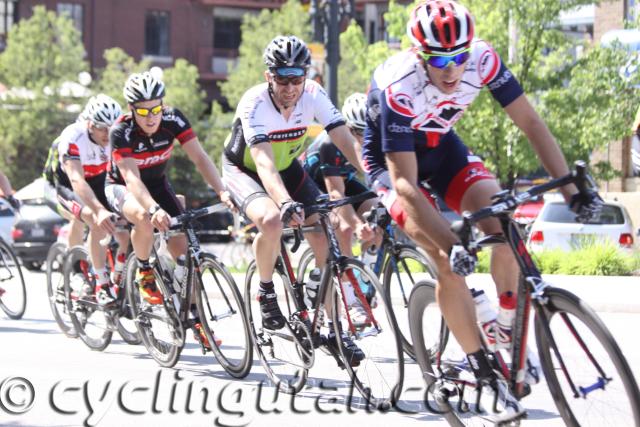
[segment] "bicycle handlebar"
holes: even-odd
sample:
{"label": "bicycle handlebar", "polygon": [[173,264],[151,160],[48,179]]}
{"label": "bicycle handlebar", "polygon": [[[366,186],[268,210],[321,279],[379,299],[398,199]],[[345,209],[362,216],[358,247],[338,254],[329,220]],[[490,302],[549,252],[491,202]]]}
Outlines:
{"label": "bicycle handlebar", "polygon": [[193,221],[201,217],[212,214],[216,212],[222,211],[227,209],[227,206],[223,203],[218,203],[220,204],[212,205],[207,207],[191,210],[188,211],[175,217],[172,217],[170,221],[170,229],[173,230],[179,229],[189,225]]}
{"label": "bicycle handlebar", "polygon": [[508,212],[514,211],[516,207],[546,192],[573,183],[578,188],[579,192],[583,194],[588,191],[588,186],[594,186],[593,181],[586,171],[587,167],[584,161],[575,161],[575,170],[564,176],[552,180],[546,183],[532,187],[528,190],[518,194],[507,191],[502,192],[495,195],[496,201],[491,205],[481,209],[473,213],[466,211],[462,213],[463,219],[455,222],[451,226],[451,230],[458,235],[463,246],[468,249],[471,240],[472,230],[472,225],[481,220],[491,217],[495,217]]}

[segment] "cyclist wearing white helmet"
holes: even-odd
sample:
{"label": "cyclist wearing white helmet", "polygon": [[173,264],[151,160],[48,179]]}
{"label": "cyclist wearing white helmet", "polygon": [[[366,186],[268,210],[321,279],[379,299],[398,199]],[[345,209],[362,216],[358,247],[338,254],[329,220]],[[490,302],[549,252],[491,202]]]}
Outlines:
{"label": "cyclist wearing white helmet", "polygon": [[[141,295],[149,304],[162,304],[162,296],[157,288],[149,259],[153,242],[153,228],[166,232],[170,225],[170,219],[182,213],[183,209],[167,177],[166,170],[176,140],[208,184],[232,207],[230,200],[215,166],[203,149],[187,118],[176,108],[164,105],[165,84],[149,72],[131,74],[125,84],[123,91],[130,112],[124,115],[112,129],[110,135],[112,154],[107,180],[106,194],[111,207],[133,224],[132,243],[140,266],[135,278]],[[168,243],[169,252],[177,262],[183,262],[187,249],[187,241],[183,234],[170,239]],[[207,346],[206,336],[201,334]]]}
{"label": "cyclist wearing white helmet", "polygon": [[[322,132],[307,149],[300,158],[306,171],[322,191],[328,193],[331,199],[335,200],[360,194],[368,191],[367,187],[358,179],[356,170],[333,143],[327,132]],[[352,243],[353,233],[362,243],[362,254],[373,243],[374,233],[368,223],[364,220],[363,215],[378,203],[377,199],[369,199],[353,205],[345,206],[337,210],[338,216],[332,217],[338,240],[342,253],[352,258]],[[342,110],[346,123],[354,138],[356,153],[360,156],[364,130],[366,125],[367,103],[367,96],[362,93],[354,93],[345,100]],[[345,284],[347,302],[349,307],[352,320],[359,326],[366,323],[367,315],[359,300],[355,296],[350,282],[346,280]],[[363,284],[360,289],[370,297],[373,290],[370,285]]]}
{"label": "cyclist wearing white helmet", "polygon": [[[82,244],[82,222],[89,226],[89,249],[96,276],[97,287],[95,296],[99,304],[106,305],[112,303],[115,297],[110,279],[105,269],[106,249],[99,244],[100,240],[105,237],[105,233],[113,233],[112,212],[109,211],[104,189],[107,166],[111,148],[109,144],[109,129],[121,114],[121,107],[116,101],[103,93],[90,98],[80,119],[65,128],[59,137],[53,142],[45,168],[45,174],[55,187],[57,193],[58,209],[63,216],[72,222],[72,232],[69,237],[69,247]],[[84,289],[82,297],[92,297],[94,289]]]}

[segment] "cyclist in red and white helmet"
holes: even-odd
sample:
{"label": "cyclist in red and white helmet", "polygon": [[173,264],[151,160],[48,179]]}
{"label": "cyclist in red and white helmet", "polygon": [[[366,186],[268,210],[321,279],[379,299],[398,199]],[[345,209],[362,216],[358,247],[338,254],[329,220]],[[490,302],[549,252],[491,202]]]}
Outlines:
{"label": "cyclist in red and white helmet", "polygon": [[[433,203],[429,191],[438,194],[455,212],[475,211],[491,204],[491,196],[501,190],[496,178],[488,171],[480,157],[471,152],[452,128],[485,86],[514,123],[529,139],[542,164],[553,178],[565,175],[569,170],[561,150],[545,124],[529,102],[517,80],[489,43],[475,37],[474,22],[468,10],[459,3],[448,0],[430,0],[419,4],[411,12],[406,30],[414,46],[390,58],[375,70],[368,95],[368,119],[363,148],[363,159],[368,181],[381,198],[392,217],[416,243],[425,249],[436,263],[438,271],[438,296],[442,312],[450,328],[460,343],[480,383],[490,385],[505,404],[499,421],[520,418],[525,411],[507,389],[499,387],[481,346],[474,312],[469,310],[473,303],[464,277],[474,271],[478,258],[463,247]],[[499,294],[516,290],[518,269],[510,249],[505,245],[497,245],[492,252],[492,273]],[[567,201],[578,210],[596,212],[601,201],[595,192],[588,200],[579,200],[577,189],[571,184],[562,190]],[[498,219],[492,219],[479,224],[485,234],[498,234],[502,232]],[[510,344],[509,329],[498,335],[506,347]],[[424,187],[424,182],[430,187],[428,192]]]}

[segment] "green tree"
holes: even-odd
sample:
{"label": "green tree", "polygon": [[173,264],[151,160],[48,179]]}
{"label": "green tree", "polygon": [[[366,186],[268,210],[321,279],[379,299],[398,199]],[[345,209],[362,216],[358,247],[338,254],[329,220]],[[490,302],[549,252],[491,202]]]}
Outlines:
{"label": "green tree", "polygon": [[119,102],[124,109],[126,104],[123,94],[123,87],[129,75],[135,72],[141,72],[149,69],[150,63],[148,60],[142,60],[138,63],[121,48],[116,47],[104,50],[103,57],[106,62],[105,67],[98,72],[98,77],[94,89],[96,93],[104,93],[110,96]]}
{"label": "green tree", "polygon": [[10,178],[14,187],[20,188],[41,174],[47,152],[52,141],[77,114],[74,110],[79,110],[84,100],[65,98],[59,90],[64,81],[74,81],[79,73],[87,68],[83,59],[84,53],[80,35],[68,18],[45,10],[42,6],[34,7],[33,16],[16,24],[9,30],[6,49],[0,56],[0,78],[11,89],[8,95],[0,100],[0,149],[3,154],[0,158],[0,167]]}
{"label": "green tree", "polygon": [[311,39],[311,30],[308,14],[302,7],[299,0],[289,0],[278,10],[263,9],[259,15],[245,14],[241,28],[242,35],[237,66],[229,74],[228,80],[220,85],[222,94],[227,100],[232,108],[235,108],[245,91],[251,87],[264,81],[265,66],[263,60],[263,52],[269,41],[278,35],[295,35],[308,43]]}
{"label": "green tree", "polygon": [[340,50],[341,60],[338,71],[338,92],[339,106],[351,94],[355,92],[365,92],[369,84],[373,72],[376,67],[390,56],[393,52],[386,42],[382,41],[371,44],[367,44],[366,39],[361,27],[353,20],[347,30],[340,35]]}
{"label": "green tree", "polygon": [[[557,29],[559,14],[576,6],[593,3],[588,0],[574,0],[559,2],[555,0],[512,0],[508,2],[488,2],[480,0],[462,1],[476,18],[476,36],[489,41],[519,80],[524,90],[559,142],[568,160],[586,159],[594,149],[629,133],[637,91],[632,88],[633,82],[622,80],[618,71],[628,58],[623,51],[590,46],[583,41],[572,39]],[[510,186],[516,177],[534,172],[540,165],[526,138],[511,122],[498,103],[484,90],[455,128],[467,144],[478,154],[484,157],[486,164],[493,170],[504,185]],[[390,35],[402,39],[403,46],[407,46],[406,24],[412,5],[405,7],[392,3],[385,17]],[[509,40],[509,25],[514,25],[517,30],[517,40]],[[576,60],[573,53],[578,46],[587,52]],[[515,55],[512,59],[508,55],[510,44],[515,47]]]}
{"label": "green tree", "polygon": [[[165,104],[178,108],[189,120],[196,134],[202,142],[205,128],[203,117],[206,107],[206,94],[201,88],[198,82],[200,76],[197,67],[184,59],[180,58],[175,62],[174,66],[164,71],[163,80],[166,86]],[[178,149],[173,152],[169,173],[169,177],[177,192],[183,194],[189,199],[200,197],[206,190],[206,184],[201,176],[183,150]]]}

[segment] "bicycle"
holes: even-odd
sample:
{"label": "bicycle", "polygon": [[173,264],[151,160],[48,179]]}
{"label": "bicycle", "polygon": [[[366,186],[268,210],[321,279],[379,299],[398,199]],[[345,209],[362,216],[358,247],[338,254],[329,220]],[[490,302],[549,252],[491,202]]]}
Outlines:
{"label": "bicycle", "polygon": [[[153,248],[151,261],[157,286],[163,297],[162,304],[151,305],[140,297],[135,278],[138,265],[134,252],[128,257],[126,267],[127,298],[130,302],[134,318],[143,342],[149,353],[161,366],[170,367],[176,365],[185,342],[185,331],[191,328],[204,354],[211,351],[225,371],[235,378],[244,378],[251,368],[252,349],[242,297],[231,274],[215,255],[202,251],[195,230],[198,218],[225,209],[223,204],[188,211],[171,219],[171,230],[186,233],[189,248],[186,259],[187,272],[183,283],[178,283],[173,276],[172,260],[158,251],[160,240],[158,233]],[[202,338],[195,319],[188,315],[192,312],[199,320],[201,330],[209,344]],[[242,332],[238,333],[238,324],[242,326]]]}
{"label": "bicycle", "polygon": [[19,261],[11,247],[0,236],[0,307],[9,318],[16,320],[21,319],[26,309],[26,302],[27,298],[25,282]]}
{"label": "bicycle", "polygon": [[[357,284],[358,277],[368,282],[384,295],[381,285],[375,274],[358,260],[346,258],[340,252],[334,231],[330,226],[329,214],[332,209],[373,197],[373,192],[338,200],[329,201],[327,196],[320,197],[314,205],[305,207],[305,218],[318,212],[320,229],[327,237],[329,248],[327,264],[322,273],[314,306],[308,308],[304,301],[303,286],[296,278],[285,243],[286,233],[281,242],[281,252],[276,264],[273,279],[280,306],[287,321],[282,329],[273,331],[262,327],[260,309],[256,297],[259,286],[255,260],[248,268],[245,283],[245,303],[255,350],[268,376],[280,391],[291,394],[299,392],[304,386],[310,369],[315,363],[315,348],[319,347],[334,357],[339,367],[347,371],[353,383],[368,403],[377,409],[387,409],[396,403],[402,388],[403,374],[403,358],[394,315],[386,297],[379,298],[378,307],[372,307],[357,285],[354,289],[369,317],[368,325],[360,328],[355,327],[348,313],[342,281],[348,280],[353,285]],[[364,360],[350,359],[344,348],[352,344],[352,340],[356,341],[366,356]],[[314,225],[294,230],[293,252],[298,249],[303,232],[318,231]],[[330,328],[324,321],[326,295],[331,297],[328,310],[332,324]],[[348,328],[342,332],[340,325],[341,312],[346,316]]]}
{"label": "bicycle", "polygon": [[[436,269],[429,258],[422,253],[413,245],[399,241],[392,223],[392,219],[383,205],[379,204],[364,215],[365,220],[376,228],[382,231],[382,240],[375,253],[375,261],[370,267],[377,277],[382,280],[384,295],[391,301],[398,326],[403,349],[408,356],[415,358],[413,347],[411,342],[407,312],[410,291],[420,279],[431,278],[436,279]],[[300,258],[297,275],[299,283],[305,282],[305,278],[314,257],[312,250],[308,248]],[[374,296],[373,288],[370,288],[371,292],[367,293],[367,299],[371,303]]]}
{"label": "bicycle", "polygon": [[[493,204],[472,214],[465,211],[462,221],[452,226],[464,245],[472,251],[500,243],[508,243],[514,254],[521,272],[518,287],[517,304],[510,354],[503,351],[488,354],[490,362],[518,398],[522,398],[530,391],[526,383],[528,326],[531,306],[535,312],[534,325],[539,358],[550,392],[565,423],[571,426],[586,425],[590,421],[599,426],[606,421],[618,427],[632,420],[636,426],[640,425],[640,392],[629,365],[613,337],[595,312],[575,295],[545,282],[525,246],[519,225],[512,219],[511,214],[517,206],[547,191],[573,183],[584,193],[588,179],[585,163],[577,162],[575,171],[565,176],[531,188],[520,194],[503,191],[495,195]],[[454,426],[473,421],[474,415],[465,399],[465,385],[476,385],[464,379],[464,372],[470,373],[469,366],[454,360],[448,360],[444,354],[449,332],[441,317],[435,299],[435,282],[425,281],[416,285],[410,297],[409,316],[416,357],[428,387],[448,422]],[[486,236],[476,240],[471,225],[487,217],[498,217],[504,234],[500,236]],[[607,407],[607,420],[598,410]],[[433,327],[436,331],[424,333]],[[507,363],[509,355],[512,364]]]}

